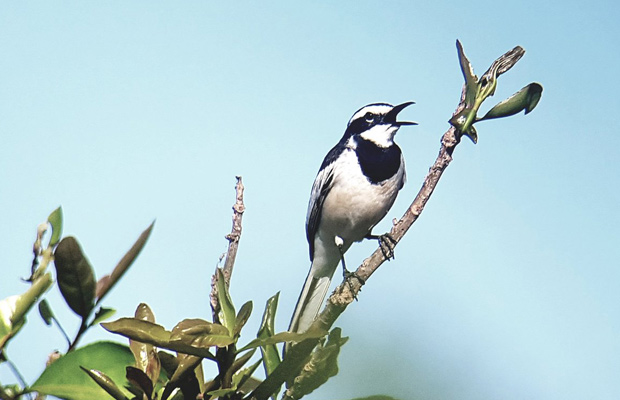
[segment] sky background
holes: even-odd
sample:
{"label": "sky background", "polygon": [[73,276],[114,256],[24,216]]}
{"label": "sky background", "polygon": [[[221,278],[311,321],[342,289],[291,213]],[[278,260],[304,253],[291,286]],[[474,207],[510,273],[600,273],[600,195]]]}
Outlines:
{"label": "sky background", "polygon": [[[350,338],[340,355],[341,372],[309,398],[347,399],[381,393],[404,399],[620,399],[620,249],[619,132],[620,3],[613,1],[524,1],[519,3],[475,0],[467,3],[394,1],[284,2],[21,1],[0,2],[0,299],[27,289],[19,278],[28,276],[36,228],[59,204],[64,208],[65,235],[76,235],[99,278],[109,272],[142,231],[156,218],[155,230],[141,256],[103,303],[118,310],[116,317],[130,316],[141,301],[150,304],[159,322],[170,329],[182,318],[209,318],[210,275],[227,246],[236,175],[241,175],[246,186],[243,231],[231,291],[236,306],[253,299],[254,312],[241,341],[250,341],[257,330],[266,299],[280,291],[277,329],[285,330],[309,266],[304,224],[310,188],[324,155],[339,140],[353,112],[367,103],[417,101],[401,115],[421,124],[402,128],[396,137],[407,162],[408,182],[391,211],[375,231],[382,232],[406,210],[437,154],[440,138],[459,99],[462,82],[454,42],[460,38],[478,76],[501,54],[519,44],[527,50],[523,59],[499,80],[499,88],[484,110],[535,80],[545,86],[541,102],[533,113],[479,124],[479,144],[464,140],[421,217],[396,249],[396,259],[383,265],[337,323]],[[46,327],[34,310],[21,334],[8,346],[8,354],[31,383],[41,374],[48,352],[67,349],[59,330]],[[46,296],[70,336],[80,323],[54,288]],[[355,266],[376,247],[376,242],[356,244],[347,254],[348,265]],[[124,340],[96,327],[81,342]],[[5,365],[0,365],[0,383],[16,381]]]}

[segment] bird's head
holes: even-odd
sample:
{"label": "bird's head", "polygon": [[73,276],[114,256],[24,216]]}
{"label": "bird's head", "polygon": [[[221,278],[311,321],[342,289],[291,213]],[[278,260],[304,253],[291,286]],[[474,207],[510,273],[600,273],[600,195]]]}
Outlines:
{"label": "bird's head", "polygon": [[404,125],[416,125],[416,122],[401,121],[397,121],[397,116],[401,110],[415,103],[407,102],[396,106],[384,103],[380,103],[370,104],[363,107],[354,113],[349,122],[344,136],[348,138],[359,136],[376,144],[381,147],[388,147],[392,145],[394,136],[400,127]]}

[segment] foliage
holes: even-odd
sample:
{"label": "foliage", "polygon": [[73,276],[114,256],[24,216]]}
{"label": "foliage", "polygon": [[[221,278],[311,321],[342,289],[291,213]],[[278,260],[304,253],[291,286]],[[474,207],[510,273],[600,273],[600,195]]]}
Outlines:
{"label": "foliage", "polygon": [[[104,370],[112,380],[124,377],[127,360],[134,360],[128,348],[106,342],[96,343],[77,350],[77,344],[85,332],[113,315],[115,310],[101,305],[102,300],[132,264],[144,246],[153,228],[153,223],[146,229],[109,275],[105,276],[97,281],[94,272],[77,239],[70,236],[62,238],[63,210],[59,207],[51,213],[45,222],[38,227],[33,249],[33,260],[29,278],[25,280],[31,286],[23,293],[0,300],[0,362],[7,362],[14,371],[19,371],[7,355],[6,350],[10,342],[26,323],[26,315],[36,304],[41,317],[47,325],[56,324],[66,339],[68,348],[65,355],[54,353],[50,355],[47,368],[32,386],[28,386],[17,372],[21,385],[0,386],[0,397],[7,400],[16,399],[32,391],[64,398],[99,398],[104,393],[79,367],[83,365]],[[74,338],[70,339],[57,319],[49,302],[42,298],[54,283],[51,272],[47,270],[51,262],[55,267],[55,280],[67,305],[81,320],[80,327]],[[45,241],[46,235],[50,230],[49,240]]]}
{"label": "foliage", "polygon": [[461,134],[469,137],[476,144],[479,137],[473,125],[477,122],[489,119],[507,117],[523,111],[527,114],[535,108],[541,98],[543,87],[537,83],[531,83],[507,99],[501,102],[488,111],[482,118],[477,117],[478,110],[486,99],[494,95],[497,85],[497,78],[512,68],[525,52],[521,47],[517,46],[497,59],[479,79],[474,73],[471,65],[464,52],[461,42],[457,40],[457,48],[461,70],[465,81],[463,92],[462,109],[451,118],[450,122]]}
{"label": "foliage", "polygon": [[[30,389],[37,392],[63,398],[70,398],[76,400],[103,399],[109,399],[108,395],[102,391],[96,382],[80,370],[80,366],[92,370],[104,371],[108,379],[116,381],[123,387],[128,384],[125,374],[125,366],[133,363],[133,356],[127,347],[116,343],[108,342],[97,342],[70,352],[58,359],[48,367],[32,385]],[[118,389],[126,395],[130,395],[129,391]]]}
{"label": "foliage", "polygon": [[[132,318],[121,318],[111,322],[103,322],[115,313],[113,309],[100,306],[101,300],[119,280],[139,254],[151,233],[153,223],[146,229],[110,274],[96,280],[93,268],[75,237],[62,237],[62,211],[59,207],[37,231],[29,289],[20,295],[8,297],[0,302],[0,348],[3,360],[10,362],[4,352],[9,342],[25,324],[28,311],[37,304],[40,315],[47,325],[56,324],[67,340],[68,348],[65,354],[51,354],[49,365],[32,385],[12,385],[0,387],[0,395],[7,400],[16,399],[33,392],[71,400],[116,398],[121,399],[140,398],[144,399],[195,398],[200,394],[204,398],[236,398],[260,385],[260,381],[252,376],[261,364],[267,375],[277,368],[282,358],[277,344],[324,338],[328,332],[315,330],[304,333],[274,332],[278,293],[267,301],[260,328],[255,339],[237,349],[237,343],[242,330],[252,313],[253,303],[249,300],[237,310],[232,300],[222,271],[218,268],[214,277],[214,291],[217,307],[213,322],[202,319],[183,319],[169,331],[156,323],[154,314],[147,304],[139,304]],[[56,282],[67,305],[81,320],[79,331],[71,341],[57,319],[49,302],[41,298],[53,284],[52,273],[46,270],[51,263],[55,266]],[[100,323],[107,331],[127,337],[129,346],[109,342],[97,342],[78,348],[77,343],[85,331]],[[288,377],[292,382],[298,373],[304,378],[303,382],[324,382],[337,371],[334,358],[330,357],[332,367],[325,371],[305,372],[296,371]],[[204,359],[217,363],[219,374],[206,382],[203,377],[202,364]],[[327,354],[321,345],[310,362],[324,361]],[[311,392],[318,384],[298,384],[301,395]],[[44,245],[44,236],[50,228],[53,233],[48,243]],[[259,347],[261,356],[257,361],[250,362]],[[329,339],[325,348],[332,348],[334,339]],[[339,329],[330,335],[340,337]],[[161,350],[173,351],[175,355]]]}

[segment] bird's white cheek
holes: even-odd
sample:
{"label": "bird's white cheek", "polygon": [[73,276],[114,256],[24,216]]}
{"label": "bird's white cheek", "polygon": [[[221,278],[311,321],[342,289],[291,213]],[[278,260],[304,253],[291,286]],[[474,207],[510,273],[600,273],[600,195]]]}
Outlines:
{"label": "bird's white cheek", "polygon": [[370,141],[374,143],[380,147],[387,148],[393,144],[393,139],[395,135],[399,128],[394,126],[388,125],[377,125],[359,135],[364,139]]}

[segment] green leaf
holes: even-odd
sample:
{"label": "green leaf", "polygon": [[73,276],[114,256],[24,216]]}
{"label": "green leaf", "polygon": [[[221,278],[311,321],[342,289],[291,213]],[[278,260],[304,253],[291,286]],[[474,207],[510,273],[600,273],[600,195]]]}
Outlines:
{"label": "green leaf", "polygon": [[236,373],[250,360],[255,353],[256,349],[252,349],[254,350],[248,352],[235,360],[232,364],[229,369],[226,373],[223,382],[232,382],[233,375]]}
{"label": "green leaf", "polygon": [[531,83],[507,99],[499,103],[490,110],[489,110],[485,116],[479,119],[479,121],[487,119],[500,118],[513,115],[525,110],[525,114],[527,114],[535,108],[541,98],[543,89],[541,85],[537,83]]}
{"label": "green leaf", "polygon": [[147,241],[153,228],[155,222],[154,220],[146,230],[145,229],[134,244],[126,254],[122,258],[109,276],[107,275],[100,279],[96,292],[97,304],[100,303],[105,296],[116,284],[133,263],[140,253]]}
{"label": "green leaf", "polygon": [[162,396],[162,400],[167,399],[173,391],[175,389],[179,387],[183,391],[185,398],[195,398],[200,393],[198,380],[195,375],[195,369],[202,363],[202,357],[198,357],[185,354],[179,354],[177,357],[178,364],[172,376],[166,385]]}
{"label": "green leaf", "polygon": [[[157,349],[152,344],[144,343],[130,339],[129,341],[131,350],[136,361],[135,366],[147,375],[151,381],[153,386],[155,385],[160,374],[161,368],[161,363],[157,354]],[[135,317],[136,319],[153,323],[155,322],[154,314],[148,305],[144,303],[140,303],[135,312]]]}
{"label": "green leaf", "polygon": [[241,330],[248,320],[251,314],[253,307],[253,302],[249,301],[244,303],[240,309],[236,317],[236,324],[233,331],[233,337],[238,338],[240,335]]}
{"label": "green leaf", "polygon": [[128,400],[128,399],[118,386],[114,382],[114,381],[105,374],[103,372],[92,369],[88,369],[81,366],[79,367],[90,376],[90,378],[116,400]]}
{"label": "green leaf", "polygon": [[54,317],[54,314],[50,307],[48,302],[44,299],[40,301],[38,305],[39,313],[46,325],[50,326],[52,325],[52,321]]}
{"label": "green leaf", "polygon": [[468,137],[469,137],[471,141],[475,144],[478,142],[478,136],[477,131],[473,125],[471,125],[468,131],[463,133]]}
{"label": "green leaf", "polygon": [[94,307],[95,289],[96,285],[94,273],[90,264],[84,255],[78,241],[73,237],[69,236],[62,239],[57,246],[54,254],[58,285],[63,296],[68,305],[73,311],[84,319],[88,317]]}
{"label": "green leaf", "polygon": [[[109,395],[91,378],[91,374],[86,374],[79,370],[83,367],[92,372],[92,370],[99,371],[120,388],[124,388],[128,383],[125,377],[125,366],[133,364],[133,357],[128,347],[112,342],[97,342],[73,351],[61,357],[46,368],[42,374],[30,388],[33,391],[70,400],[109,400]],[[125,396],[131,395],[126,390],[120,389]]]}
{"label": "green leaf", "polygon": [[[146,321],[138,320],[134,318],[122,318],[118,320],[101,324],[104,329],[140,342],[151,344],[158,347],[206,358],[211,359],[216,359],[209,351],[209,347],[202,347],[210,339],[206,339],[204,342],[198,341],[199,347],[189,344],[191,336],[197,333],[193,331],[187,333],[188,337],[182,340],[177,331],[175,340],[171,340],[172,332],[165,330],[162,326]],[[217,345],[226,346],[234,341],[229,337],[224,341],[220,334],[216,341]]]}
{"label": "green leaf", "polygon": [[162,326],[154,323],[133,318],[120,318],[119,320],[100,324],[103,328],[113,333],[116,333],[137,341],[152,344],[156,346],[163,347],[169,342],[171,333]]}
{"label": "green leaf", "polygon": [[323,337],[328,333],[322,330],[310,330],[302,333],[288,332],[281,332],[270,337],[254,339],[245,346],[238,350],[238,353],[261,346],[266,346],[286,342],[300,342],[309,339],[315,339]]}
{"label": "green leaf", "polygon": [[37,303],[39,299],[49,288],[52,284],[52,278],[49,272],[35,279],[30,287],[22,294],[9,297],[0,301],[0,353],[10,338],[19,331],[25,322],[25,317],[29,310]]}
{"label": "green leaf", "polygon": [[102,322],[110,318],[114,315],[116,314],[116,310],[111,308],[107,308],[101,307],[95,312],[94,318],[90,325],[92,326]]}
{"label": "green leaf", "polygon": [[[279,291],[267,301],[261,324],[257,336],[258,339],[266,339],[274,336],[275,317],[276,313],[279,296]],[[262,358],[263,364],[265,371],[265,375],[269,376],[281,362],[279,351],[275,344],[261,346]]]}
{"label": "green leaf", "polygon": [[218,313],[218,321],[230,331],[228,332],[233,332],[236,324],[236,312],[229,293],[222,270],[217,267],[216,272],[217,276],[216,281],[216,285],[217,297],[220,309]]}
{"label": "green leaf", "polygon": [[[166,352],[160,351],[159,350],[158,355],[162,363],[163,370],[164,370],[168,379],[171,379],[179,366],[180,363],[184,357],[195,357],[184,354],[180,354],[176,357]],[[203,391],[200,388],[200,383],[195,376],[188,375],[186,380],[179,381],[180,387],[179,385],[180,391],[172,399],[178,398],[182,399],[186,396],[178,396],[181,391],[183,394],[187,393],[187,398],[195,398],[195,394]],[[175,389],[171,384],[169,389],[167,383],[160,399],[165,400]],[[191,362],[191,360],[187,360],[186,362]]]}
{"label": "green leaf", "polygon": [[335,376],[338,371],[337,359],[340,349],[346,342],[349,338],[342,338],[340,328],[335,328],[330,333],[327,341],[324,345],[317,347],[311,356],[310,360],[303,368],[299,376],[295,378],[293,384],[289,389],[289,393],[294,393],[293,398],[299,398],[310,393],[323,384],[331,377]]}
{"label": "green leaf", "polygon": [[169,353],[160,350],[158,352],[158,356],[161,362],[162,370],[166,375],[169,379],[174,373],[174,372],[178,366],[178,361],[176,357]]}
{"label": "green leaf", "polygon": [[466,106],[472,106],[478,92],[478,78],[474,73],[470,62],[466,56],[463,48],[461,42],[457,39],[457,49],[461,70],[463,74],[465,82],[465,102]]}
{"label": "green leaf", "polygon": [[126,376],[127,380],[137,388],[139,393],[141,392],[145,394],[147,399],[151,399],[153,393],[154,387],[154,383],[148,375],[143,371],[141,369],[130,366],[126,366]]}
{"label": "green leaf", "polygon": [[491,77],[492,76],[496,78],[503,74],[509,70],[522,58],[526,51],[520,46],[515,46],[514,48],[508,51],[498,58],[492,64],[483,76]]}
{"label": "green leaf", "polygon": [[221,325],[212,323],[201,319],[185,319],[177,324],[173,329],[170,339],[170,343],[177,342],[181,342],[196,348],[207,348],[211,346],[224,347],[234,342],[234,340],[230,335],[228,329]]}
{"label": "green leaf", "polygon": [[155,323],[155,318],[154,313],[153,313],[151,308],[145,303],[140,303],[137,307],[135,312],[134,314],[135,318],[141,320],[150,322]]}
{"label": "green leaf", "polygon": [[257,362],[246,368],[242,369],[238,371],[234,374],[232,379],[233,387],[236,387],[238,389],[244,390],[243,386],[252,376],[260,364],[261,364],[262,360],[258,360]]}
{"label": "green leaf", "polygon": [[52,235],[50,239],[49,246],[54,247],[60,240],[62,234],[63,218],[62,208],[59,207],[51,213],[48,217],[47,221],[51,225],[52,229]]}
{"label": "green leaf", "polygon": [[[136,361],[136,366],[144,372],[147,368],[149,360],[148,354],[154,349],[153,345],[130,339],[130,348]],[[154,324],[155,320],[154,315],[148,305],[144,303],[140,303],[137,308],[134,315],[136,320],[146,321]]]}

